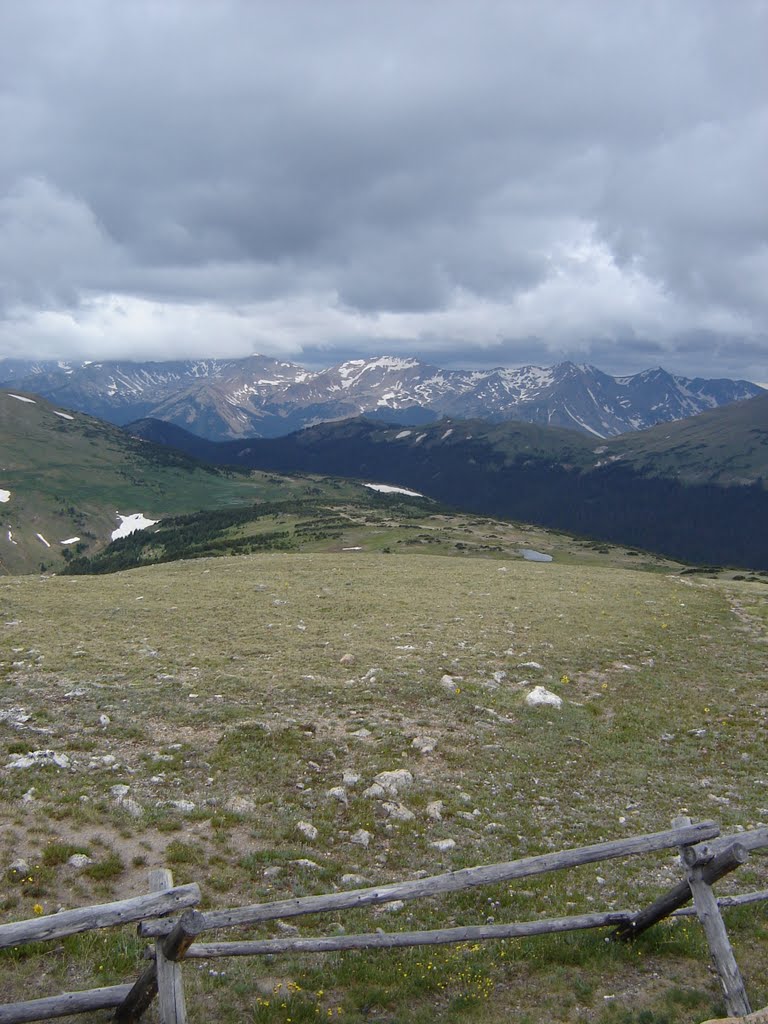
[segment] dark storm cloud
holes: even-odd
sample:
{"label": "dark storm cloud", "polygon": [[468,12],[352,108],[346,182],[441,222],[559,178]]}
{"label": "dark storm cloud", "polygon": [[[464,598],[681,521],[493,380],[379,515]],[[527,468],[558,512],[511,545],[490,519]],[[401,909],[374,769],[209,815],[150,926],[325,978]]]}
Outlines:
{"label": "dark storm cloud", "polygon": [[710,372],[766,377],[766,192],[768,93],[762,50],[768,19],[765,3],[697,0],[621,5],[602,0],[503,3],[413,0],[383,4],[242,2],[195,3],[147,0],[121,5],[35,0],[0,8],[0,313],[0,355],[37,347],[41,354],[192,354],[259,349],[295,357],[398,350],[465,365],[593,357],[609,370],[640,369],[650,358],[684,371],[693,359]]}

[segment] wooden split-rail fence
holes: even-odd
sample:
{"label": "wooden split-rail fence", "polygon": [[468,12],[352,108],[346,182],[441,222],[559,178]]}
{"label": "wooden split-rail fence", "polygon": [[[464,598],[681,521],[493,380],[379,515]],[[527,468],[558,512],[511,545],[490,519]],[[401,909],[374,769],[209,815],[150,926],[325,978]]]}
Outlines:
{"label": "wooden split-rail fence", "polygon": [[[181,962],[194,959],[402,947],[505,939],[612,926],[614,939],[629,941],[669,915],[696,914],[703,926],[722,987],[727,1012],[742,1020],[752,1012],[719,908],[768,899],[768,890],[716,899],[710,886],[746,861],[750,851],[768,847],[768,827],[721,837],[717,824],[707,821],[694,824],[687,818],[675,818],[669,830],[495,864],[462,869],[425,878],[360,889],[269,902],[225,910],[197,911],[201,893],[197,884],[173,886],[171,873],[163,868],[150,873],[150,893],[131,899],[0,925],[0,949],[138,921],[138,934],[154,941],[145,970],[135,982],[4,1005],[0,1005],[0,1024],[18,1024],[103,1009],[114,1009],[114,1020],[126,1024],[138,1021],[157,996],[161,1024],[187,1024]],[[679,850],[685,878],[641,911],[607,911],[514,923],[442,928],[437,930],[314,937],[289,936],[255,940],[199,942],[203,933],[281,919],[415,899],[534,876],[568,868],[675,848]]]}

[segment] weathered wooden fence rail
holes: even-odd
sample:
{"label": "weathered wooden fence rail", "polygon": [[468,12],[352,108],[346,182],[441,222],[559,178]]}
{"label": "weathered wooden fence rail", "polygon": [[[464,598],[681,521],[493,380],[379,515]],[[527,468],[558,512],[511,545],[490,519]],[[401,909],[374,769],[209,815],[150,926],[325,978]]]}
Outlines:
{"label": "weathered wooden fence rail", "polygon": [[[768,898],[768,891],[715,899],[710,885],[745,862],[750,851],[768,847],[768,829],[758,829],[722,837],[714,822],[691,823],[689,819],[675,819],[672,829],[503,863],[463,869],[411,881],[205,912],[193,909],[201,899],[198,885],[173,886],[170,872],[161,870],[150,873],[150,893],[133,899],[0,926],[0,948],[137,921],[139,934],[155,940],[148,965],[135,983],[0,1006],[0,1024],[18,1024],[86,1011],[115,1008],[115,1020],[127,1024],[137,1022],[157,995],[161,1024],[187,1024],[180,962],[191,959],[403,947],[522,937],[612,926],[616,939],[631,940],[664,917],[696,912],[704,928],[721,981],[728,1012],[743,1017],[751,1010],[719,910],[721,906],[741,905]],[[686,877],[642,911],[612,911],[505,924],[490,924],[408,932],[308,937],[291,936],[253,940],[210,942],[195,941],[205,932],[310,914],[323,913],[433,896],[618,858],[650,853],[678,847]],[[683,906],[693,898],[695,906],[691,911]]]}

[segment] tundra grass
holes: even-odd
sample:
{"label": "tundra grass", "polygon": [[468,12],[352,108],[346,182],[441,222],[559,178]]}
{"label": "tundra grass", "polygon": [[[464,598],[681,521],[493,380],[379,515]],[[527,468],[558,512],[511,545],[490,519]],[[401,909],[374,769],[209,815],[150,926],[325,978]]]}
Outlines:
{"label": "tundra grass", "polygon": [[[702,579],[601,566],[356,552],[257,555],[170,563],[99,577],[15,577],[0,581],[0,758],[2,779],[0,867],[23,859],[30,870],[4,873],[0,888],[3,921],[140,893],[150,867],[171,866],[177,882],[199,881],[206,905],[221,907],[366,884],[380,883],[663,829],[674,814],[717,820],[724,832],[768,823],[765,587],[757,582]],[[185,964],[191,1020],[491,1021],[694,1022],[714,1015],[721,1003],[696,921],[659,926],[634,947],[617,946],[597,932],[485,945]],[[680,879],[671,851],[424,901],[290,922],[306,935],[525,920],[602,909],[635,909]],[[139,971],[140,946],[115,932],[74,971],[66,947],[0,957],[0,991],[4,1000],[126,980]],[[755,1007],[767,1003],[765,907],[726,912],[731,936]],[[414,781],[397,798],[414,816],[402,822],[364,792],[379,771],[410,770]],[[764,856],[757,853],[719,892],[767,887]],[[67,755],[69,766],[10,767],[29,749]],[[536,683],[562,696],[563,708],[529,707],[524,697]],[[64,856],[71,849],[89,854],[92,864],[74,868]],[[311,842],[296,828],[302,821],[319,830]],[[367,848],[353,841],[361,828],[371,834]],[[442,838],[456,841],[447,853],[431,845]],[[419,752],[424,736],[435,741],[431,754]],[[279,926],[265,926],[253,935],[280,934]]]}

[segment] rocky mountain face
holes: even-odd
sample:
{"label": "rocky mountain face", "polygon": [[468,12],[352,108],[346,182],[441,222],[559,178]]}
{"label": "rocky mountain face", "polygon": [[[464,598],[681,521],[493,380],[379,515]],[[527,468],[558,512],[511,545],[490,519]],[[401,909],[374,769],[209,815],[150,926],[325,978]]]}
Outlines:
{"label": "rocky mountain face", "polygon": [[278,437],[307,426],[364,414],[415,426],[446,416],[483,419],[493,422],[513,420],[574,429],[601,438],[643,429],[758,395],[764,390],[748,381],[690,379],[670,374],[659,367],[629,376],[611,376],[594,367],[565,362],[552,367],[497,368],[489,370],[445,370],[412,358],[384,357],[352,360],[318,371],[257,355],[239,359],[213,359],[159,362],[31,362],[0,359],[0,384],[40,395],[56,403],[122,425],[147,416],[164,420],[208,439],[221,440],[248,437]]}

